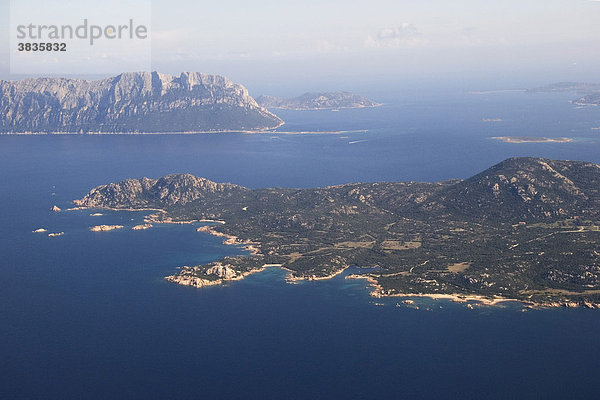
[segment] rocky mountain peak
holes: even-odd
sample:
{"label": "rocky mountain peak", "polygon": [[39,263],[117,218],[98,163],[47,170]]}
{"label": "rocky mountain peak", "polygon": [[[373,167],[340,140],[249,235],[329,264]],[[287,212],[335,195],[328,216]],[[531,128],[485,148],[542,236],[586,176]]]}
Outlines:
{"label": "rocky mountain peak", "polygon": [[127,179],[118,183],[112,183],[93,188],[83,199],[73,201],[76,206],[106,208],[160,208],[165,206],[184,205],[197,200],[219,196],[227,197],[235,193],[242,193],[249,190],[244,187],[228,183],[217,183],[207,179],[188,174],[173,174],[156,179],[145,178],[137,179]]}
{"label": "rocky mountain peak", "polygon": [[507,221],[524,220],[535,218],[553,218],[580,212],[585,213],[587,208],[595,210],[600,203],[600,167],[596,164],[572,161],[560,161],[536,158],[511,158],[499,163],[488,169],[470,178],[442,190],[429,200],[425,207],[442,207],[449,211],[470,215],[476,218],[503,219]]}

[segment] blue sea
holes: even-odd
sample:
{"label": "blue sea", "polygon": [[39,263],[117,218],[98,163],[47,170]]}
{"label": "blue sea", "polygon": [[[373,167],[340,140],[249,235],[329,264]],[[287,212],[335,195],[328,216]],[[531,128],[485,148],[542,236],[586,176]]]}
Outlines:
{"label": "blue sea", "polygon": [[[97,185],[129,178],[187,172],[214,180],[252,187],[311,187],[362,181],[431,181],[468,177],[510,156],[532,156],[600,162],[600,129],[600,108],[581,108],[570,104],[571,94],[535,94],[523,92],[496,92],[476,94],[452,93],[424,98],[402,95],[378,108],[332,111],[282,111],[278,113],[287,123],[277,133],[259,134],[228,133],[195,135],[0,136],[0,399],[368,399],[377,398],[412,399],[595,399],[600,391],[597,375],[600,365],[600,311],[581,309],[523,310],[518,304],[470,309],[461,303],[417,298],[414,305],[399,304],[400,299],[373,299],[364,281],[346,280],[343,275],[327,281],[286,284],[284,271],[274,267],[227,286],[197,289],[170,284],[162,279],[184,265],[195,265],[244,252],[238,247],[221,245],[220,239],[195,231],[195,225],[162,225],[143,231],[122,230],[94,233],[87,228],[100,224],[118,224],[130,227],[142,221],[145,213],[83,210],[51,213],[53,204],[64,209]],[[574,142],[509,144],[489,138],[499,136],[573,137]],[[39,227],[65,234],[57,237],[31,232]],[[288,134],[308,131],[335,131],[339,133]]]}

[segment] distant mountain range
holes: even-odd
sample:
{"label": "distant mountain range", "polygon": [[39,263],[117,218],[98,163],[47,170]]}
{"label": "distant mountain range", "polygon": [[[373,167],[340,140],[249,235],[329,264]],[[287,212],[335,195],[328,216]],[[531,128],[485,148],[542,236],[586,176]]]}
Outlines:
{"label": "distant mountain range", "polygon": [[226,238],[228,243],[246,244],[252,252],[250,256],[230,257],[213,263],[185,268],[167,279],[180,284],[200,287],[242,278],[266,265],[282,265],[290,271],[290,279],[321,279],[334,276],[350,265],[374,269],[363,277],[372,282],[374,296],[399,295],[440,295],[460,298],[513,299],[546,306],[577,305],[600,308],[600,166],[592,163],[531,158],[513,158],[504,161],[468,179],[430,183],[407,182],[385,183],[356,183],[313,189],[293,189],[279,188],[251,190],[237,185],[216,183],[187,174],[171,175],[157,179],[129,180],[97,187],[74,204],[89,208],[162,209],[167,213],[153,215],[148,222],[167,222],[211,219],[223,222],[198,229]]}
{"label": "distant mountain range", "polygon": [[278,97],[263,95],[257,98],[258,104],[266,108],[273,109],[313,110],[328,109],[353,108],[375,107],[381,104],[355,94],[346,92],[322,92],[320,93],[306,93],[297,97],[284,99]]}
{"label": "distant mountain range", "polygon": [[94,81],[77,79],[51,78],[28,79],[17,81],[0,81],[0,132],[32,133],[75,132],[81,133],[94,132],[124,133],[143,132],[188,132],[273,129],[284,122],[271,112],[258,105],[243,86],[235,83],[224,77],[194,72],[185,72],[175,76],[153,72],[134,72]]}

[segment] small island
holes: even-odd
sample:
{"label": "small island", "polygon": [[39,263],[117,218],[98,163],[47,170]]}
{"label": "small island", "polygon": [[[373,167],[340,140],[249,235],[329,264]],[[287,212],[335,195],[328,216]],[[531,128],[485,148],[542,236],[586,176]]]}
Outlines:
{"label": "small island", "polygon": [[132,230],[145,230],[153,227],[153,225],[149,223],[145,223],[143,224],[139,224],[132,227]]}
{"label": "small island", "polygon": [[95,232],[102,232],[114,230],[121,229],[125,226],[121,225],[98,225],[96,226],[90,227],[90,231]]}
{"label": "small island", "polygon": [[335,110],[347,108],[360,108],[381,106],[381,104],[368,99],[359,95],[347,92],[321,92],[317,93],[305,93],[297,97],[287,99],[271,96],[263,95],[255,99],[259,105],[268,109],[310,110]]}
{"label": "small island", "polygon": [[78,207],[120,209],[159,210],[148,217],[149,223],[205,221],[199,232],[222,236],[224,243],[246,247],[248,254],[222,259],[208,264],[184,267],[165,279],[183,285],[205,287],[237,280],[270,266],[282,267],[289,271],[289,281],[327,279],[340,274],[350,266],[365,268],[368,272],[346,277],[366,280],[372,288],[372,296],[429,297],[496,304],[506,301],[519,301],[531,306],[600,308],[600,166],[592,163],[531,158],[510,158],[468,179],[437,182],[396,182],[356,183],[313,189],[270,188],[253,190],[229,183],[219,183],[186,174],[170,175],[156,179],[132,179],[97,187],[75,203]]}

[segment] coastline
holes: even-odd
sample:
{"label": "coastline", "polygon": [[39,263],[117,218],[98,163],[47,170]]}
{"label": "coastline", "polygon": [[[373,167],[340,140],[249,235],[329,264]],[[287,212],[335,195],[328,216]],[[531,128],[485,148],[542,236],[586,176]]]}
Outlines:
{"label": "coastline", "polygon": [[277,110],[300,111],[323,111],[340,110],[345,109],[343,110],[359,109],[374,108],[379,107],[384,105],[384,103],[376,103],[372,105],[343,106],[335,107],[312,107],[314,108],[306,107],[269,107],[272,109]]}
{"label": "coastline", "polygon": [[[225,224],[225,221],[221,220],[206,219],[188,220],[174,220],[170,217],[163,219],[157,219],[157,214],[150,214],[144,218],[144,221],[150,223],[180,224],[190,224],[198,222],[205,222],[212,223]],[[68,208],[61,211],[95,210],[124,211],[137,212],[148,211],[159,212],[165,214],[168,212],[163,209],[155,208],[125,208],[103,207],[98,206],[96,207],[78,206],[76,207]],[[99,216],[103,214],[98,215],[91,215],[94,216]]]}
{"label": "coastline", "polygon": [[[228,245],[242,245],[244,249],[250,252],[250,255],[260,255],[259,244],[250,240],[243,241],[236,236],[216,231],[211,225],[207,225],[200,227],[196,228],[196,232],[202,232],[207,233],[213,236],[225,238],[224,239],[221,244]],[[222,222],[223,224],[226,222]]]}
{"label": "coastline", "polygon": [[328,280],[333,278],[341,274],[350,267],[344,267],[343,269],[337,270],[330,274],[325,276],[318,277],[314,275],[297,277],[292,275],[295,271],[285,267],[281,267],[290,273],[286,278],[286,281],[293,284],[299,281],[315,281]]}
{"label": "coastline", "polygon": [[413,298],[417,297],[422,298],[429,298],[435,300],[449,300],[453,302],[462,303],[475,302],[479,305],[486,306],[498,306],[502,303],[517,303],[521,304],[528,309],[574,308],[581,307],[591,309],[600,309],[600,304],[588,302],[578,302],[572,301],[538,302],[494,296],[487,296],[472,294],[462,294],[456,293],[452,294],[430,293],[395,293],[391,294],[383,292],[383,288],[379,284],[373,277],[366,275],[353,274],[348,276],[344,279],[364,279],[372,289],[368,295],[377,298]]}
{"label": "coastline", "polygon": [[[96,206],[98,207],[78,206],[77,207],[67,208],[62,211],[67,211],[90,210],[99,210],[122,211],[154,211],[163,213],[167,213],[164,209],[148,208],[122,208],[104,207]],[[76,204],[78,203],[73,203]]]}
{"label": "coastline", "polygon": [[507,143],[519,144],[520,143],[569,143],[574,141],[574,139],[568,137],[550,138],[542,137],[536,138],[538,137],[513,136],[502,136],[498,137],[491,137],[490,139],[501,141]]}
{"label": "coastline", "polygon": [[[198,288],[224,285],[229,282],[241,281],[250,275],[264,271],[266,268],[277,267],[283,268],[282,264],[263,264],[261,267],[252,269],[247,271],[241,272],[237,276],[230,278],[222,278],[211,280],[198,277],[188,276],[183,275],[180,273],[167,276],[163,278],[168,281],[183,286],[190,286]],[[195,267],[184,266],[180,268],[182,271],[191,270]]]}
{"label": "coastline", "polygon": [[46,135],[50,136],[55,135],[78,135],[82,136],[91,135],[165,135],[178,135],[201,134],[228,133],[255,133],[268,132],[276,129],[284,125],[286,121],[282,121],[275,126],[244,130],[245,129],[213,130],[185,131],[149,132],[131,132],[125,131],[117,132],[113,131],[109,132],[103,131],[93,131],[82,133],[78,131],[77,132],[61,131],[39,132],[28,131],[24,132],[0,132],[0,135],[13,135],[17,136],[36,135]]}
{"label": "coastline", "polygon": [[[359,274],[352,274],[345,277],[345,279],[364,279],[372,289],[368,295],[377,298],[390,298],[394,297],[403,298],[419,297],[437,300],[441,299],[459,303],[473,302],[483,306],[498,306],[504,303],[518,303],[529,309],[570,308],[576,308],[581,307],[591,309],[600,309],[600,303],[568,301],[537,302],[520,299],[506,298],[498,296],[487,296],[474,294],[454,293],[445,294],[437,293],[385,293],[381,285],[372,276]],[[226,284],[228,282],[242,280],[249,275],[263,271],[267,268],[277,267],[289,272],[285,279],[287,283],[294,284],[300,281],[317,281],[328,280],[340,275],[350,267],[348,265],[325,276],[292,276],[296,271],[288,268],[283,264],[263,264],[261,267],[242,272],[233,269],[227,266],[223,268],[232,270],[236,275],[230,278],[220,277],[213,280],[186,275],[179,273],[164,277],[165,280],[184,286],[202,287]],[[224,238],[222,245],[240,245],[253,256],[260,255],[260,243],[249,240],[241,240],[237,236],[216,231],[210,224],[196,228],[196,232],[203,232],[217,237]],[[157,213],[144,218],[145,223],[188,224],[203,222],[225,224],[227,221],[219,220],[204,219],[175,221],[170,217],[159,221]],[[98,207],[77,207],[64,210],[101,209],[119,211],[155,211],[166,214],[166,210],[149,208],[143,209]],[[182,266],[182,271],[191,270],[196,267]]]}
{"label": "coastline", "polygon": [[278,127],[261,130],[245,130],[223,131],[209,131],[187,132],[137,132],[133,133],[121,132],[107,132],[89,133],[83,134],[74,132],[56,133],[5,133],[0,133],[0,135],[11,136],[61,136],[68,135],[91,136],[101,136],[140,135],[185,135],[208,134],[230,133],[249,134],[266,134],[295,135],[318,134],[334,134],[332,135],[351,133],[367,133],[369,129],[343,130],[307,131],[277,131]]}

